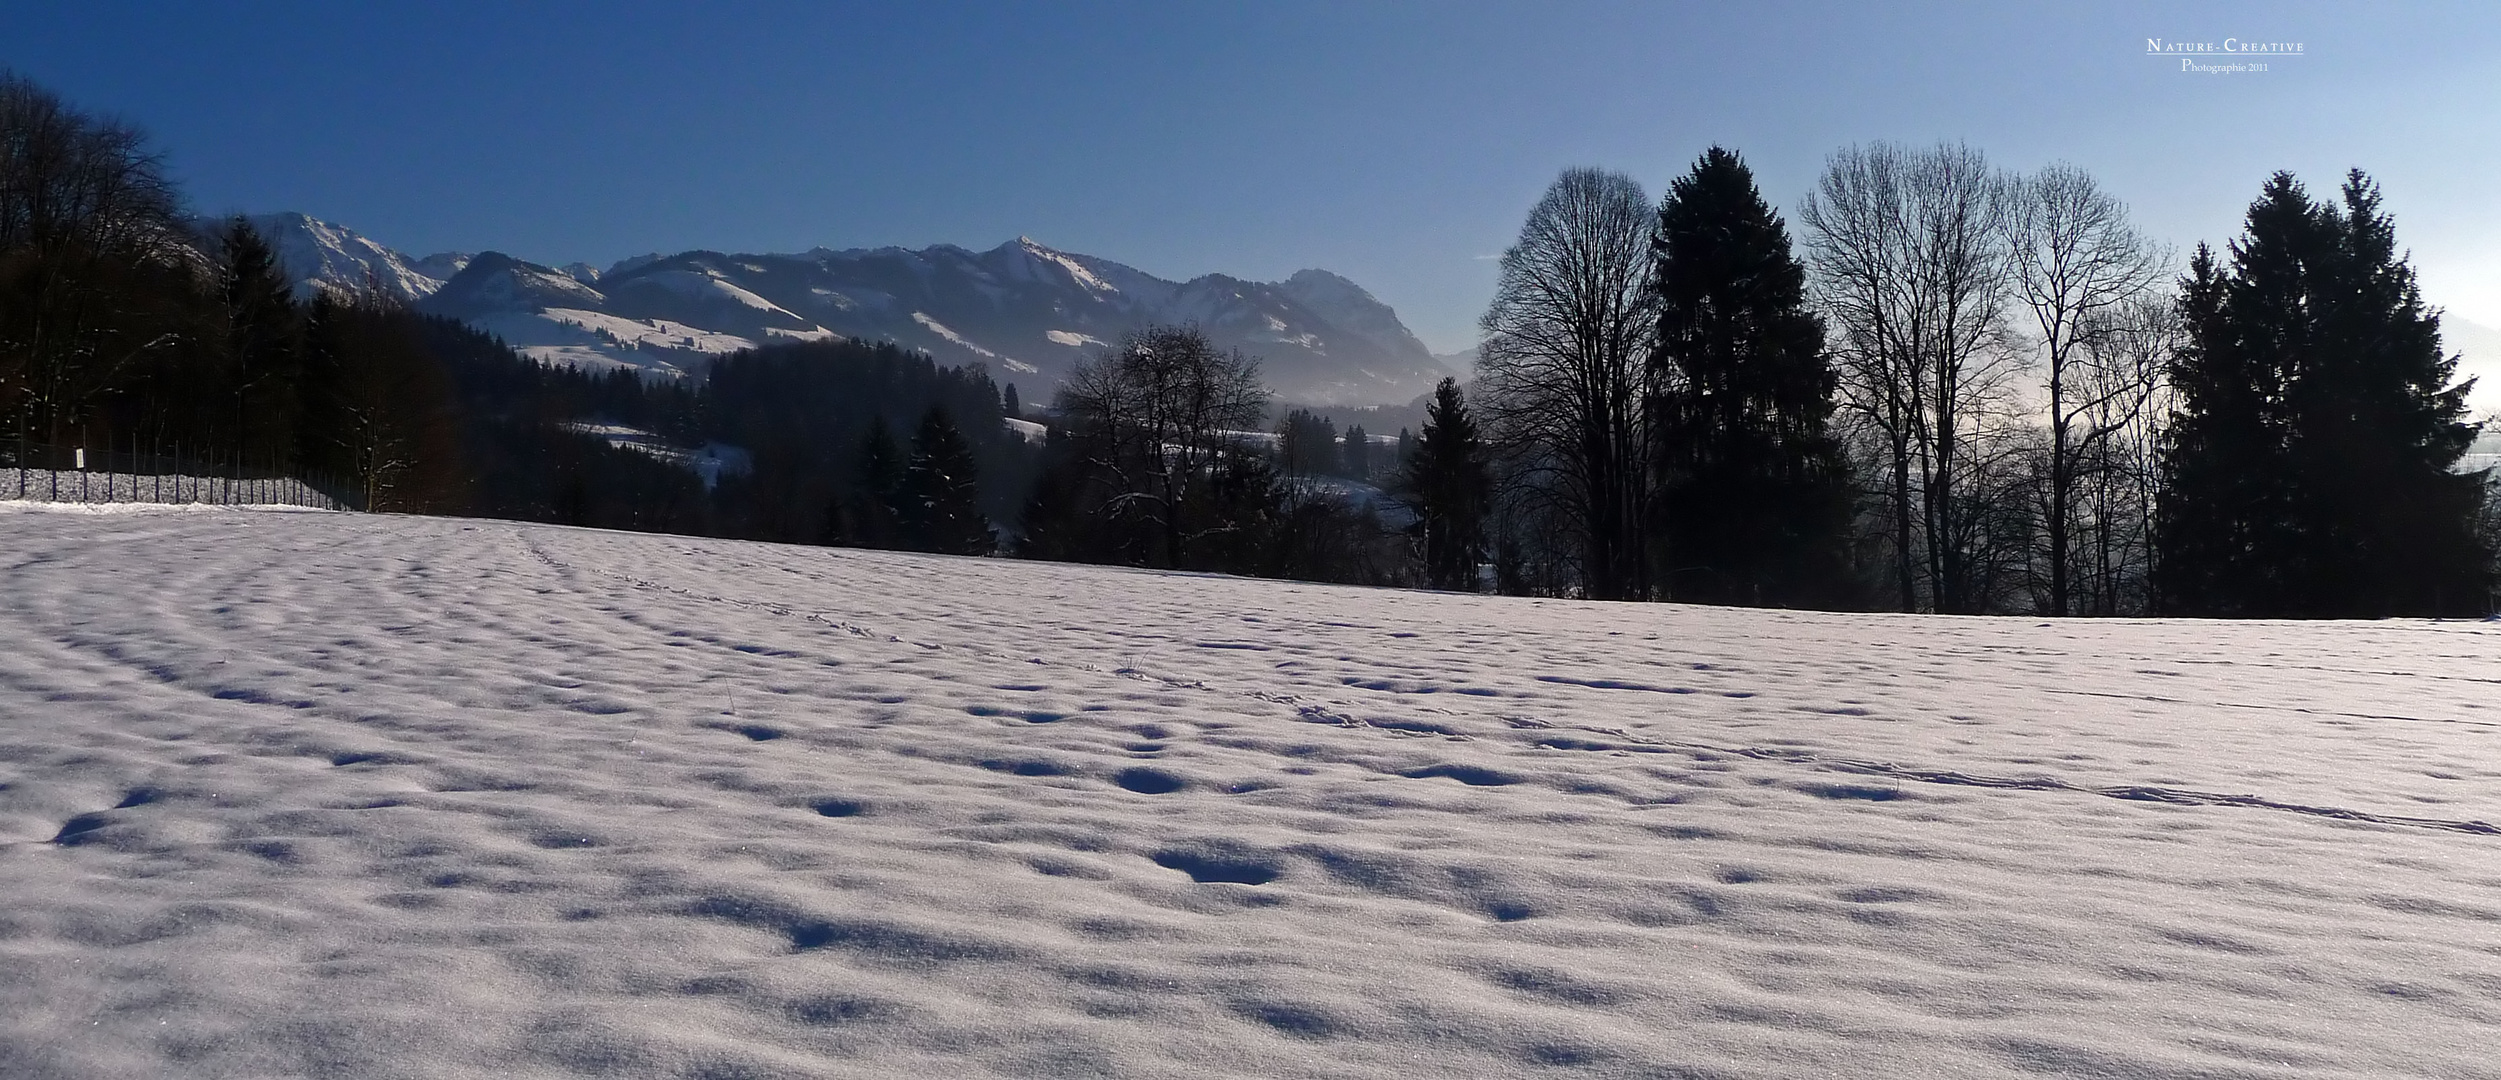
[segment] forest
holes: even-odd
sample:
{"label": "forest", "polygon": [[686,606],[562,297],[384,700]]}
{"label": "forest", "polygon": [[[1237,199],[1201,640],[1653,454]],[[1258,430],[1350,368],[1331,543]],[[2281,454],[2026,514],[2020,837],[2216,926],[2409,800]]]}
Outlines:
{"label": "forest", "polygon": [[1790,221],[1763,198],[1741,154],[1712,146],[1656,201],[1620,172],[1566,169],[1526,217],[1483,316],[1474,379],[1437,388],[1417,429],[1375,433],[1272,400],[1253,356],[1218,348],[1193,326],[1138,327],[1031,404],[980,367],[948,367],[889,343],[845,340],[774,345],[725,356],[692,379],[543,366],[466,326],[348,290],[297,296],[268,241],[244,221],[193,218],[139,128],[81,110],[25,79],[0,74],[0,476],[83,460],[228,478],[295,477],[358,510],[483,516],[782,542],[1093,562],[1362,584],[1596,599],[1980,614],[2352,617],[2489,614],[2496,605],[2494,479],[2458,466],[2478,430],[2374,183],[2357,169],[2321,198],[2288,173],[2264,179],[2239,236],[2179,258],[2131,225],[2123,202],[2074,165],[2011,173],[1968,146],[1870,143],[1836,151]]}

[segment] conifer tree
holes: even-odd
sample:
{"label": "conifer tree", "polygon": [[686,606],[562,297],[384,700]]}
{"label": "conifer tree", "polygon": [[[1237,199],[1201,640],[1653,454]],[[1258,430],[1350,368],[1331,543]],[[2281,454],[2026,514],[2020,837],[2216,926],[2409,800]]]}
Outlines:
{"label": "conifer tree", "polygon": [[872,416],[858,450],[855,483],[841,505],[842,533],[849,543],[862,547],[888,549],[903,545],[905,539],[902,519],[904,458],[882,417]]}
{"label": "conifer tree", "polygon": [[1343,449],[1340,456],[1344,475],[1357,481],[1368,481],[1371,474],[1371,449],[1368,432],[1361,425],[1350,425],[1345,432]]}
{"label": "conifer tree", "polygon": [[296,439],[293,429],[299,403],[297,391],[302,375],[302,316],[274,251],[247,218],[238,215],[228,220],[218,238],[217,297],[223,319],[221,342],[232,392],[234,433],[230,451],[239,463],[258,463],[292,450]]}
{"label": "conifer tree", "polygon": [[2180,614],[2315,617],[2475,614],[2489,606],[2493,556],[2477,527],[2484,476],[2454,471],[2477,429],[2463,420],[2468,384],[2449,385],[2457,361],[2441,353],[2437,314],[2425,309],[2375,185],[2355,169],[2342,187],[2341,205],[2313,202],[2290,173],[2277,173],[2248,211],[2244,235],[2232,244],[2229,270],[2201,246],[2183,285],[2184,342],[2169,364],[2178,402],[2163,453],[2156,581],[2163,609]]}
{"label": "conifer tree", "polygon": [[1486,448],[1455,379],[1444,378],[1427,406],[1427,421],[1407,462],[1403,485],[1417,511],[1424,541],[1427,582],[1431,588],[1475,591],[1485,546],[1485,522],[1491,500],[1491,477]]}
{"label": "conifer tree", "polygon": [[1278,430],[1282,472],[1289,476],[1331,475],[1340,471],[1341,457],[1338,450],[1336,428],[1329,418],[1299,408],[1291,411],[1281,423]]}
{"label": "conifer tree", "polygon": [[1713,146],[1663,199],[1653,248],[1660,328],[1651,365],[1659,510],[1664,540],[1660,580],[1669,598],[1707,602],[1785,605],[1837,603],[1844,576],[1843,543],[1851,509],[1841,446],[1828,430],[1836,382],[1825,353],[1823,325],[1805,306],[1805,275],[1781,219],[1761,198],[1749,169],[1735,152]]}
{"label": "conifer tree", "polygon": [[970,445],[942,408],[932,408],[923,418],[913,437],[910,457],[903,471],[899,508],[907,543],[917,550],[960,555],[986,555],[994,552],[998,541],[978,504],[977,465]]}

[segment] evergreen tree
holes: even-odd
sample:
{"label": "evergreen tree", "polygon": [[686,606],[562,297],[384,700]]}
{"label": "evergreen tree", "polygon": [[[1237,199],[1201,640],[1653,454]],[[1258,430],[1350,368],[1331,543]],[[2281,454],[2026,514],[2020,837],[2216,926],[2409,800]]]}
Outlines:
{"label": "evergreen tree", "polygon": [[222,319],[220,342],[232,393],[233,429],[229,450],[234,461],[244,466],[272,464],[272,458],[291,457],[297,438],[298,385],[302,377],[302,315],[273,249],[244,216],[230,218],[220,234],[216,272],[216,294]]}
{"label": "evergreen tree", "polygon": [[1329,475],[1339,472],[1341,459],[1338,451],[1336,429],[1329,418],[1298,408],[1289,413],[1278,429],[1282,472],[1289,476]]}
{"label": "evergreen tree", "polygon": [[1455,379],[1445,378],[1438,384],[1402,483],[1417,511],[1424,542],[1426,578],[1431,588],[1476,591],[1485,542],[1485,522],[1491,499],[1491,476],[1486,448]]}
{"label": "evergreen tree", "polygon": [[1015,384],[1009,383],[1003,388],[1001,410],[1005,417],[1013,419],[1023,419],[1023,414],[1020,397]]}
{"label": "evergreen tree", "polygon": [[852,545],[871,548],[889,549],[904,545],[903,504],[904,457],[882,417],[872,416],[859,447],[853,485],[840,501],[841,535]]}
{"label": "evergreen tree", "polygon": [[979,508],[978,469],[971,446],[942,409],[933,408],[925,415],[913,437],[911,454],[903,473],[899,509],[908,545],[918,550],[957,555],[987,555],[996,551],[997,537]]}
{"label": "evergreen tree", "polygon": [[1341,461],[1345,476],[1358,481],[1368,481],[1371,474],[1371,461],[1369,435],[1361,425],[1350,425],[1345,432]]}
{"label": "evergreen tree", "polygon": [[1824,326],[1805,306],[1805,276],[1780,217],[1762,200],[1749,169],[1735,152],[1713,146],[1671,188],[1661,206],[1653,250],[1660,328],[1650,373],[1664,564],[1657,578],[1671,598],[1704,602],[1785,605],[1838,603],[1845,584],[1844,538],[1850,521],[1850,498],[1841,446],[1828,429],[1836,383],[1824,349]]}
{"label": "evergreen tree", "polygon": [[2248,211],[2244,236],[2232,244],[2228,272],[2201,246],[2182,288],[2185,341],[2169,365],[2178,400],[2164,451],[2156,581],[2164,609],[2181,614],[2316,617],[2472,614],[2489,607],[2493,554],[2478,528],[2484,475],[2454,471],[2477,429],[2463,420],[2468,383],[2449,385],[2457,361],[2441,354],[2437,315],[2424,308],[2411,268],[2399,254],[2376,186],[2355,169],[2343,184],[2341,204],[2314,203],[2290,173],[2277,173]]}

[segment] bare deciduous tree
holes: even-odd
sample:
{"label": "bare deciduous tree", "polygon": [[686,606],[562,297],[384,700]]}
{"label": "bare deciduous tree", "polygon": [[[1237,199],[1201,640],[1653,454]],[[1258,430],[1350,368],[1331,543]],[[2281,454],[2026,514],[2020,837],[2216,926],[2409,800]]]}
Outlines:
{"label": "bare deciduous tree", "polygon": [[1159,565],[1184,566],[1192,533],[1188,509],[1210,483],[1221,458],[1239,451],[1240,433],[1256,428],[1265,417],[1268,395],[1258,376],[1258,362],[1236,350],[1218,350],[1197,326],[1150,326],[1127,334],[1119,345],[1077,365],[1058,394],[1057,407],[1093,441],[1091,464],[1117,488],[1103,505],[1108,514],[1145,517],[1161,546]]}
{"label": "bare deciduous tree", "polygon": [[2149,611],[2161,422],[2170,410],[2163,368],[2177,341],[2180,327],[2172,296],[2160,290],[2150,290],[2104,316],[2110,325],[2084,337],[2082,361],[2076,365],[2077,426],[2098,436],[2079,445],[2072,533],[2070,588],[2073,613],[2105,616]]}
{"label": "bare deciduous tree", "polygon": [[1801,209],[1816,295],[1838,337],[1835,352],[1844,403],[1879,440],[1888,478],[1896,583],[1904,610],[1920,608],[1924,580],[1928,602],[1939,612],[1976,611],[1987,602],[1994,561],[1983,549],[2004,531],[1997,484],[1985,483],[2008,447],[2004,429],[2014,412],[2005,404],[2019,360],[2003,338],[2009,278],[2002,223],[2008,201],[2006,186],[1978,151],[1951,143],[1920,151],[1880,142],[1836,153]]}
{"label": "bare deciduous tree", "polygon": [[2012,290],[2029,318],[2027,329],[2045,366],[2047,447],[2042,507],[2049,615],[2070,614],[2080,481],[2109,441],[2122,435],[2146,401],[2153,372],[2123,338],[2134,328],[2129,307],[2158,287],[2164,275],[2164,255],[2129,223],[2125,205],[2073,165],[2055,164],[2009,182],[2004,224]]}
{"label": "bare deciduous tree", "polygon": [[1646,511],[1647,424],[1643,413],[1646,367],[1655,325],[1649,254],[1655,214],[1639,184],[1625,175],[1590,168],[1564,171],[1532,210],[1517,242],[1503,254],[1494,300],[1480,322],[1477,392],[1493,438],[1505,451],[1513,502],[1544,501],[1575,542],[1581,591],[1593,599],[1640,599],[1648,594],[1641,537]]}
{"label": "bare deciduous tree", "polygon": [[30,432],[51,442],[79,423],[118,371],[176,339],[161,308],[159,279],[187,273],[177,200],[159,161],[135,126],[79,111],[26,79],[0,72],[0,404],[13,413],[21,455]]}

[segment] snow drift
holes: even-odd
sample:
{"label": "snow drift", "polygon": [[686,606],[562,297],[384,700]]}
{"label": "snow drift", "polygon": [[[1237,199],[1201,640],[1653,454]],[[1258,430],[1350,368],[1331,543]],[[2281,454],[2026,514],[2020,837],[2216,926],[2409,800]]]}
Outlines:
{"label": "snow drift", "polygon": [[2501,730],[2493,624],[2234,624],[1821,615],[1445,596],[422,518],[240,511],[58,513],[15,504],[0,520],[0,1073],[12,1076],[1997,1076],[2208,1077],[2501,1077]]}

